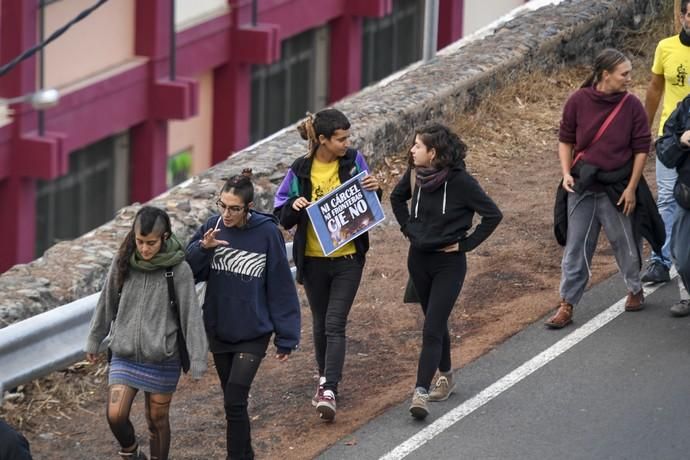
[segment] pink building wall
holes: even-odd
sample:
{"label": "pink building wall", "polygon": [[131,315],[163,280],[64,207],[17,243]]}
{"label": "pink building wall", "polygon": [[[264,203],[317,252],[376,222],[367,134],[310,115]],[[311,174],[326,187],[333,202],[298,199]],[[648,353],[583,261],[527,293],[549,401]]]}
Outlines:
{"label": "pink building wall", "polygon": [[[120,63],[115,62],[88,82],[67,87],[58,106],[45,111],[46,133],[38,137],[35,111],[25,104],[14,106],[13,122],[0,128],[0,220],[4,228],[0,242],[0,273],[17,263],[28,262],[34,258],[36,179],[53,179],[67,173],[69,153],[127,128],[130,134],[131,200],[143,202],[165,191],[170,120],[187,120],[199,114],[200,83],[188,77],[209,74],[207,80],[212,85],[210,117],[210,162],[217,163],[249,143],[251,64],[269,64],[279,59],[280,41],[302,32],[328,23],[331,28],[331,54],[342,58],[330,61],[330,74],[341,78],[331,78],[329,91],[331,102],[361,88],[361,26],[363,17],[380,17],[391,13],[393,0],[259,0],[258,26],[250,26],[251,0],[230,0],[230,11],[176,33],[177,80],[168,79],[170,2],[166,0],[134,1],[133,10],[133,58]],[[38,34],[37,5],[23,0],[0,0],[0,62],[7,62],[35,44]],[[0,79],[0,97],[11,97],[34,92],[37,80],[37,61],[35,57],[26,60]],[[439,48],[461,37],[463,0],[440,0]],[[65,82],[76,76],[66,74],[55,80]]]}

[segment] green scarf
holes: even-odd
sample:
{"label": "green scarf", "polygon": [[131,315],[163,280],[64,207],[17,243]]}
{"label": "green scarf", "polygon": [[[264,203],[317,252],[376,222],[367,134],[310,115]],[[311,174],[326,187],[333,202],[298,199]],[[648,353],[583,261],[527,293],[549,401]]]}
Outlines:
{"label": "green scarf", "polygon": [[173,233],[164,243],[164,247],[150,260],[143,260],[138,250],[135,251],[130,258],[130,266],[135,269],[142,271],[152,271],[164,268],[172,267],[185,260],[185,254],[179,241]]}

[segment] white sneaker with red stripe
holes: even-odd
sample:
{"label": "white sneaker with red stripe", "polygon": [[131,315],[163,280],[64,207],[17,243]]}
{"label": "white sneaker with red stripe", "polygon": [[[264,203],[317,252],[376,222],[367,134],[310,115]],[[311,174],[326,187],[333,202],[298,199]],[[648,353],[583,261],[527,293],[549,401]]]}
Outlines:
{"label": "white sneaker with red stripe", "polygon": [[326,381],[326,377],[322,376],[320,378],[319,376],[319,381],[317,386],[317,390],[311,401],[313,406],[316,407],[320,399],[323,394],[324,389],[324,385]]}
{"label": "white sneaker with red stripe", "polygon": [[331,390],[325,389],[319,399],[315,409],[319,412],[321,418],[326,421],[331,421],[335,418],[336,410],[336,400],[334,392]]}

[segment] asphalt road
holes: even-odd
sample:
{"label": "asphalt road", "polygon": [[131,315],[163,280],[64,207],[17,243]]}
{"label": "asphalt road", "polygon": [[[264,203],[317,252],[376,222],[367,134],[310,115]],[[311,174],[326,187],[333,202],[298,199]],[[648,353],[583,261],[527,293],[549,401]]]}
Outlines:
{"label": "asphalt road", "polygon": [[617,276],[589,290],[575,312],[575,324],[559,331],[547,330],[540,320],[486,355],[462,369],[457,375],[458,385],[456,393],[444,403],[432,403],[432,415],[424,422],[415,421],[408,413],[408,402],[387,412],[322,454],[323,459],[500,459],[689,459],[690,455],[690,318],[672,318],[667,308],[679,299],[676,281],[652,288],[642,312],[622,312],[625,287]]}

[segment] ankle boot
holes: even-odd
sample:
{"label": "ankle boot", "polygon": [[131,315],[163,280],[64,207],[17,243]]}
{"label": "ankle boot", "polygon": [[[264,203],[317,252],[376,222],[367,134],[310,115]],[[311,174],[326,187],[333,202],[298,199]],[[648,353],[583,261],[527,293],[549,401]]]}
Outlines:
{"label": "ankle boot", "polygon": [[625,308],[626,311],[631,312],[642,310],[644,307],[644,293],[642,289],[636,293],[629,292],[626,299]]}

